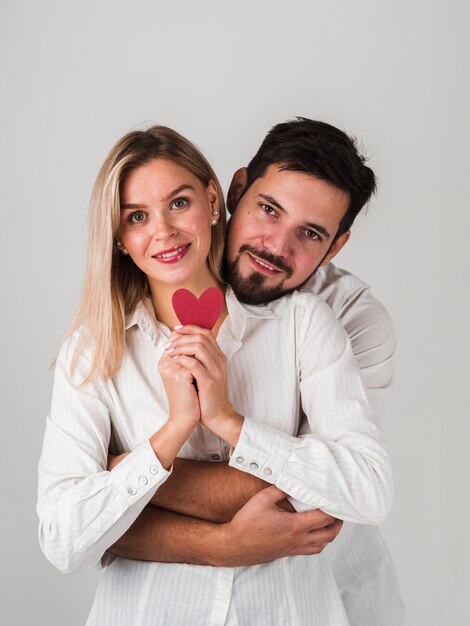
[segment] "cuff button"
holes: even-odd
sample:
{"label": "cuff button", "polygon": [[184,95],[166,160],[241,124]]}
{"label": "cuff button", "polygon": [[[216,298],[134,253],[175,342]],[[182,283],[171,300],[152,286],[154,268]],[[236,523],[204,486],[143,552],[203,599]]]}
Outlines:
{"label": "cuff button", "polygon": [[268,467],[263,470],[264,474],[268,476],[272,475],[272,470]]}
{"label": "cuff button", "polygon": [[158,472],[158,467],[156,465],[152,465],[150,468],[150,473],[153,474],[157,474]]}
{"label": "cuff button", "polygon": [[148,479],[144,476],[141,476],[139,479],[139,483],[144,486],[145,485],[148,483]]}
{"label": "cuff button", "polygon": [[236,458],[236,462],[240,464],[244,463],[244,458],[240,456]]}

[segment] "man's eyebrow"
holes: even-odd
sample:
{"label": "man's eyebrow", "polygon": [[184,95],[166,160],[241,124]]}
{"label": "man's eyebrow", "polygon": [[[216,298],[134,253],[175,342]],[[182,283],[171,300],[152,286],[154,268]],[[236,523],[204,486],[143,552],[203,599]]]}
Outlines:
{"label": "man's eyebrow", "polygon": [[[186,189],[195,191],[194,185],[186,184],[182,184],[170,192],[167,196],[163,198],[163,203],[169,200],[182,191]],[[136,203],[120,203],[120,210],[127,209],[145,209],[147,205]]]}
{"label": "man's eyebrow", "polygon": [[[326,228],[320,225],[313,223],[309,222],[305,224],[306,227],[317,231],[327,239],[331,237],[330,233],[328,232]],[[276,199],[269,195],[260,193],[259,192],[258,196],[276,207],[281,211],[286,212],[284,208]]]}
{"label": "man's eyebrow", "polygon": [[323,226],[313,223],[306,223],[306,227],[310,228],[310,229],[318,231],[321,234],[327,239],[331,237],[330,233]]}
{"label": "man's eyebrow", "polygon": [[265,200],[279,209],[284,212],[286,212],[284,208],[276,199],[269,195],[260,193],[257,196]]}

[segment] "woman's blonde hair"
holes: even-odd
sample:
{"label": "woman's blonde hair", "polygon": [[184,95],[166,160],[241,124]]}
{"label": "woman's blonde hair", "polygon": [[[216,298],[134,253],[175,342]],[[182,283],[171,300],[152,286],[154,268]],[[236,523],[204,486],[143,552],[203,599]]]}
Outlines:
{"label": "woman's blonde hair", "polygon": [[80,334],[71,366],[73,372],[77,354],[86,349],[91,351],[90,369],[83,383],[97,375],[107,378],[111,377],[119,367],[123,356],[125,340],[125,319],[150,292],[145,274],[133,263],[132,259],[119,251],[116,244],[120,222],[120,186],[128,173],[156,158],[165,158],[185,167],[207,187],[211,179],[215,183],[219,197],[219,221],[212,229],[212,237],[208,260],[209,267],[218,281],[222,282],[221,267],[225,231],[226,213],[222,189],[209,162],[194,145],[174,130],[164,126],[155,125],[146,130],[130,132],[117,142],[100,169],[92,193],[89,215],[87,260],[82,297],[75,317],[67,333],[68,338],[79,328]]}

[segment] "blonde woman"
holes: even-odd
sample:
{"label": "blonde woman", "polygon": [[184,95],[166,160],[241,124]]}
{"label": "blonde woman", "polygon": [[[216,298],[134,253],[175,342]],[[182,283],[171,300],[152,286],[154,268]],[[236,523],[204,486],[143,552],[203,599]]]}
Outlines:
{"label": "blonde woman", "polygon": [[[391,496],[390,466],[381,438],[369,414],[365,393],[348,341],[327,305],[311,296],[295,293],[264,308],[239,304],[228,286],[225,290],[225,302],[212,332],[193,326],[180,326],[171,303],[174,290],[185,287],[198,296],[211,286],[224,289],[219,272],[226,214],[221,190],[211,166],[191,143],[169,128],[157,126],[128,134],[115,145],[99,173],[92,196],[86,278],[81,304],[56,363],[53,397],[39,469],[39,537],[47,558],[65,573],[110,562],[106,551],[125,533],[170,474],[175,457],[228,460],[240,470],[254,472],[284,490],[300,509],[320,508],[334,516],[356,522],[379,523],[388,510]],[[149,563],[116,558],[106,568],[87,624],[96,625],[272,623],[285,625],[295,613],[298,624],[348,624],[341,600],[325,559],[298,556],[250,567],[220,568],[171,563]],[[295,438],[301,409],[307,414],[313,434]],[[265,443],[256,457],[247,431]],[[111,471],[107,470],[108,450],[119,456]]]}

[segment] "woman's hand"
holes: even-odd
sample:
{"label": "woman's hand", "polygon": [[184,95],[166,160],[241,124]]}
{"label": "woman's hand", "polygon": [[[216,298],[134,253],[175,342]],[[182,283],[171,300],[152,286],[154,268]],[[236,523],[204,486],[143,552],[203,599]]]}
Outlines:
{"label": "woman's hand", "polygon": [[188,373],[192,375],[197,383],[200,411],[201,423],[232,445],[236,445],[243,422],[243,417],[236,412],[228,399],[227,386],[227,360],[210,331],[193,325],[188,325],[174,331],[170,337],[170,344],[166,350],[171,360],[184,367]]}
{"label": "woman's hand", "polygon": [[193,384],[193,376],[187,369],[164,353],[159,362],[158,367],[167,395],[169,403],[169,418],[161,428],[150,437],[150,442],[155,453],[163,467],[168,470],[182,446],[192,433],[200,419],[200,410],[197,392]]}
{"label": "woman's hand", "polygon": [[172,359],[164,352],[158,364],[159,373],[162,379],[169,403],[169,422],[174,424],[184,430],[193,430],[199,421],[201,416],[198,396],[193,381],[193,376],[190,371],[176,360]]}

